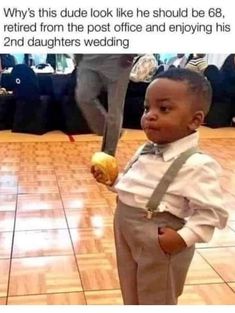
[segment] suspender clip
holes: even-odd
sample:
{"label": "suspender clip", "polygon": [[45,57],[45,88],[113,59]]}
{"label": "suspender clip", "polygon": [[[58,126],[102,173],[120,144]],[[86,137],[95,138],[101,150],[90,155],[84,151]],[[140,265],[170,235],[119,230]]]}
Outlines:
{"label": "suspender clip", "polygon": [[147,211],[147,219],[151,219],[153,214],[153,213],[149,208]]}

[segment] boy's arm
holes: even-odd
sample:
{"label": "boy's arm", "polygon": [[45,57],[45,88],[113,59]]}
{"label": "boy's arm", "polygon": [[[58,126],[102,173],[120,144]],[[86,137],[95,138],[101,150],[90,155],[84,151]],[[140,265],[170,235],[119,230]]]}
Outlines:
{"label": "boy's arm", "polygon": [[228,219],[228,214],[224,207],[222,192],[219,181],[220,166],[212,159],[208,157],[208,160],[202,165],[195,168],[188,173],[184,196],[189,200],[189,207],[193,210],[193,214],[188,219],[184,227],[177,232],[183,239],[188,246],[190,246],[197,242],[207,242],[212,238],[215,227],[221,229],[225,227]]}

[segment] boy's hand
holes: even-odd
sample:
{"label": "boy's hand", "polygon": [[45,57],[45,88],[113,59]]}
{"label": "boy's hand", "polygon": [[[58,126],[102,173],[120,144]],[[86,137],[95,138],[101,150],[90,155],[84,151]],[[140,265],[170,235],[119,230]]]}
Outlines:
{"label": "boy's hand", "polygon": [[91,174],[93,175],[97,182],[105,184],[104,183],[104,177],[103,173],[99,168],[94,165],[92,166],[91,167]]}
{"label": "boy's hand", "polygon": [[169,228],[165,227],[167,228],[159,228],[159,231],[158,238],[160,246],[165,253],[170,254],[178,253],[179,252],[186,248],[187,246],[185,242],[181,236],[173,229]]}
{"label": "boy's hand", "polygon": [[91,159],[91,172],[96,180],[97,180],[97,182],[101,183],[107,186],[112,186],[116,179],[118,175],[118,167],[117,160],[112,156],[104,152],[99,151],[101,152],[98,152],[94,153]]}

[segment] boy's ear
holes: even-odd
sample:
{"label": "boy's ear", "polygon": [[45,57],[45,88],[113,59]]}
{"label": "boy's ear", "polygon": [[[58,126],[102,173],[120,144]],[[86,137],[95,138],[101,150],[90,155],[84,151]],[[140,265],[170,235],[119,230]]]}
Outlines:
{"label": "boy's ear", "polygon": [[194,113],[190,123],[189,122],[188,128],[192,131],[193,131],[200,127],[200,126],[203,122],[205,115],[203,111],[201,110],[199,110]]}

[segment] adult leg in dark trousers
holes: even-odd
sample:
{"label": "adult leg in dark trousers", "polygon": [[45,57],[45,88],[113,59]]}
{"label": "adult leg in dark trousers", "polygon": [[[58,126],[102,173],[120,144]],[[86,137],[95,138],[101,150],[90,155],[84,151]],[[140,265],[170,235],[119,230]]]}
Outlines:
{"label": "adult leg in dark trousers", "polygon": [[105,109],[97,98],[100,93],[101,89],[103,85],[103,80],[100,74],[91,69],[84,67],[80,67],[78,73],[78,79],[76,91],[76,99],[79,106],[92,132],[98,135],[103,135],[105,122],[107,113]]}
{"label": "adult leg in dark trousers", "polygon": [[[129,75],[131,68],[131,61],[126,67],[122,67],[120,63],[121,55],[117,55],[112,58],[107,57],[94,59],[90,62],[84,58],[80,63],[78,69],[78,76],[76,92],[76,100],[89,126],[93,132],[99,135],[103,135],[103,140],[101,150],[111,155],[115,155],[117,145],[122,125],[124,105],[125,96],[129,80]],[[108,95],[108,113],[97,98],[102,88],[106,88]]]}

